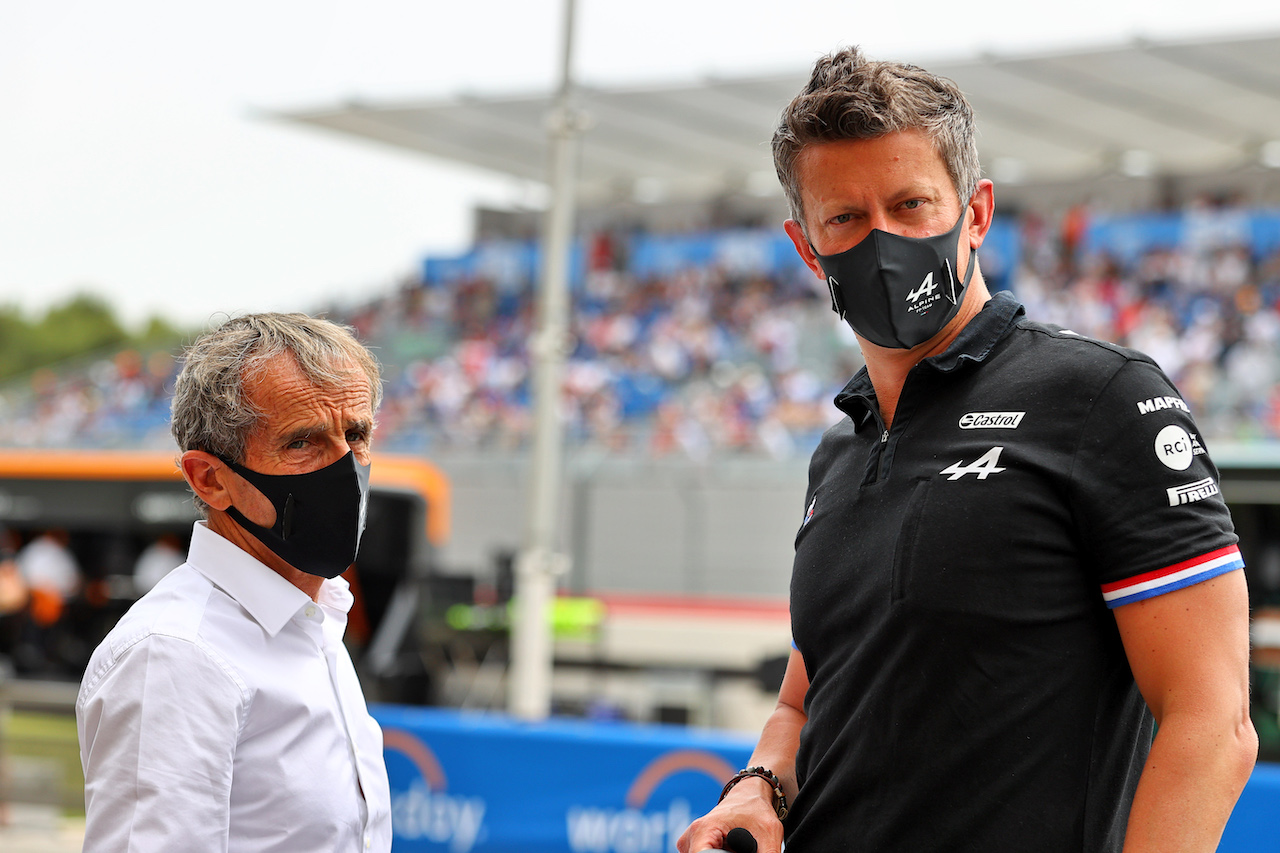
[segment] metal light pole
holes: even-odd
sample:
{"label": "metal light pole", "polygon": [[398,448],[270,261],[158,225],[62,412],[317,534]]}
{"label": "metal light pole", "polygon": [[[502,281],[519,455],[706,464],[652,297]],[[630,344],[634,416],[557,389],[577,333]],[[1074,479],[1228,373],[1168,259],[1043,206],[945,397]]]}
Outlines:
{"label": "metal light pole", "polygon": [[561,411],[562,378],[568,338],[568,269],[574,217],[574,191],[580,117],[573,111],[571,63],[576,0],[564,0],[563,49],[559,89],[549,121],[551,202],[546,218],[538,309],[538,327],[530,342],[534,371],[534,442],[524,549],[516,562],[516,611],[512,634],[509,706],[512,715],[531,720],[545,719],[551,710],[552,640],[548,611],[555,591],[556,578],[568,570],[568,557],[556,548],[558,508],[561,487],[564,432]]}

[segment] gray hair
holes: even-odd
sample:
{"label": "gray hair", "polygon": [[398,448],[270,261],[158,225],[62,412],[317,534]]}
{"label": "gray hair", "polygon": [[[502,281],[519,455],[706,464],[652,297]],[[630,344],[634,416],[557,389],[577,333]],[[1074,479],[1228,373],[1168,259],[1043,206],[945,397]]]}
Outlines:
{"label": "gray hair", "polygon": [[380,369],[372,354],[354,337],[352,328],[303,314],[258,313],[233,318],[198,338],[186,351],[184,364],[177,378],[171,405],[171,431],[181,451],[200,450],[234,462],[242,462],[248,436],[257,428],[266,414],[250,404],[245,388],[269,363],[282,356],[291,355],[307,378],[319,388],[341,387],[350,377],[343,369],[353,364],[369,378],[371,408],[376,412],[382,397]]}
{"label": "gray hair", "polygon": [[894,131],[923,130],[941,157],[962,203],[973,196],[981,174],[972,108],[954,82],[908,64],[867,60],[857,46],[820,58],[815,65],[807,85],[783,111],[771,142],[775,167],[789,205],[792,218],[806,229],[796,161],[806,146],[839,140],[876,138]]}

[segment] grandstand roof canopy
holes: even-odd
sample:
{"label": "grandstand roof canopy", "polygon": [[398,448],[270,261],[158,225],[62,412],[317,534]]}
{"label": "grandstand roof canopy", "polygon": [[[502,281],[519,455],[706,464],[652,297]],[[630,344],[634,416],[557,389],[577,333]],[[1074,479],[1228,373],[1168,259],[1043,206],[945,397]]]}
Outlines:
{"label": "grandstand roof canopy", "polygon": [[[1261,162],[1280,168],[1280,34],[1228,40],[1167,43],[1138,40],[1121,46],[1028,56],[985,55],[961,61],[918,62],[957,81],[977,110],[981,156],[988,174],[1001,183],[1059,183],[1106,175],[1192,174],[1232,169]],[[643,88],[578,88],[575,101],[589,123],[583,138],[579,186],[585,201],[650,196],[672,198],[703,197],[728,190],[776,192],[768,143],[778,112],[807,79],[807,68],[792,74],[705,79],[693,84]],[[363,137],[530,181],[544,181],[547,158],[547,119],[553,97],[550,93],[516,97],[459,97],[443,101],[391,104],[347,103],[334,108],[283,114],[283,118]]]}

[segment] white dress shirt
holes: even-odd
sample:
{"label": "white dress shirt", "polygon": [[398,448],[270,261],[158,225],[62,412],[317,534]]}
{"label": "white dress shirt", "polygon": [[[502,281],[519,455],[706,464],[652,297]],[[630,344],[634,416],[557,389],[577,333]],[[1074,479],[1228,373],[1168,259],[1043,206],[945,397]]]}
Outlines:
{"label": "white dress shirt", "polygon": [[85,853],[143,852],[308,853],[312,851],[390,851],[391,839],[390,798],[379,727],[369,715],[350,658],[341,642],[352,597],[344,580],[325,581],[316,601],[201,522],[196,524],[187,562],[170,572],[121,619],[92,656],[79,692],[77,717],[86,794]]}

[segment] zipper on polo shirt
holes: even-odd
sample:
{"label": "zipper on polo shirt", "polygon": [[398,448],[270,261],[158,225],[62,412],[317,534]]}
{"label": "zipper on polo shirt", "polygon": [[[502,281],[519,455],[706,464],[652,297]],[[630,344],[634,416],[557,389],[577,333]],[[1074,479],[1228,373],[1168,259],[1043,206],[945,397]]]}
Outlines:
{"label": "zipper on polo shirt", "polygon": [[880,481],[884,479],[886,475],[885,466],[886,454],[889,440],[890,427],[885,429],[882,433],[878,448],[878,455],[876,467],[876,482]]}
{"label": "zipper on polo shirt", "polygon": [[909,421],[914,410],[915,386],[925,383],[920,393],[927,393],[928,383],[927,376],[920,375],[920,365],[916,364],[908,373],[898,399],[892,424],[885,428],[878,410],[874,412],[877,423],[882,429],[879,441],[873,449],[874,467],[869,466],[867,478],[864,483],[879,482],[886,478],[892,466],[891,444],[895,449],[901,433]]}
{"label": "zipper on polo shirt", "polygon": [[881,427],[881,432],[878,440],[870,446],[862,482],[863,486],[874,484],[881,479],[884,454],[889,438],[889,428],[885,428],[878,412],[874,412],[873,416],[877,425]]}
{"label": "zipper on polo shirt", "polygon": [[884,465],[887,446],[889,439],[889,429],[887,428],[882,432],[877,450],[877,457],[875,478],[878,483],[885,476]]}

